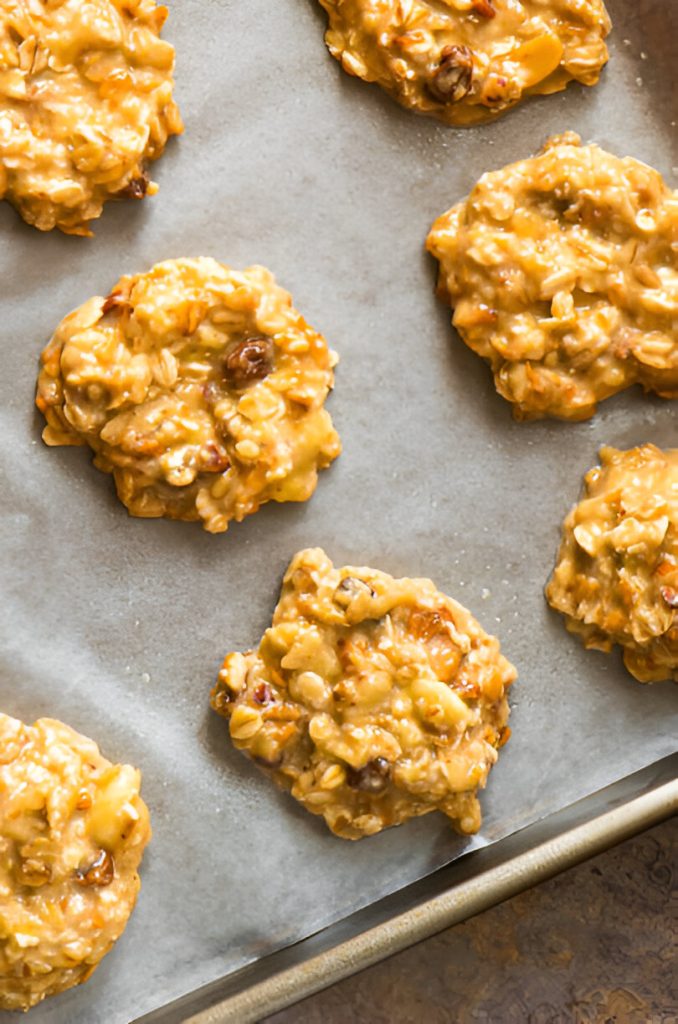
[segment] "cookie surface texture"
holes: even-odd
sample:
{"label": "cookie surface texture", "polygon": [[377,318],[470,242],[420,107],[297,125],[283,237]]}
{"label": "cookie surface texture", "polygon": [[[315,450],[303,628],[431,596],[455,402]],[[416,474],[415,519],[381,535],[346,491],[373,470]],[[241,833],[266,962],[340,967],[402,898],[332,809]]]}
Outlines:
{"label": "cookie surface texture", "polygon": [[607,446],[600,451],[601,464],[585,475],[585,495],[566,517],[556,567],[545,593],[551,606],[566,616],[567,629],[579,636],[586,647],[609,652],[616,643],[621,646],[626,667],[639,682],[648,683],[678,677],[678,449],[662,451],[650,443],[624,452]]}
{"label": "cookie surface texture", "polygon": [[168,136],[182,132],[182,121],[172,97],[174,48],[158,36],[168,11],[151,0],[0,0],[0,197],[11,201],[26,222],[45,232],[56,227],[69,234],[90,235],[89,222],[99,216],[107,198],[141,198],[158,190],[147,176],[147,164],[162,155]]}
{"label": "cookie surface texture", "polygon": [[340,453],[340,442],[323,404],[332,384],[336,357],[320,334],[308,325],[267,270],[256,266],[240,272],[208,258],[168,260],[145,273],[122,278],[108,297],[94,297],[63,320],[43,354],[36,401],[48,421],[43,436],[47,444],[87,444],[94,450],[96,467],[113,474],[119,498],[133,515],[200,521],[209,532],[224,532],[231,520],[240,521],[266,501],[304,501],[314,492],[318,473]]}
{"label": "cookie surface texture", "polygon": [[678,193],[670,191],[657,171],[634,159],[616,157],[593,145],[582,146],[576,135],[570,133],[550,140],[537,156],[484,175],[467,198],[434,222],[426,246],[439,263],[438,294],[454,308],[453,324],[467,345],[490,364],[498,393],[511,403],[518,420],[551,417],[579,421],[593,416],[598,402],[636,383],[666,398],[678,397]]}
{"label": "cookie surface texture", "polygon": [[597,82],[608,55],[604,40],[612,26],[602,0],[405,0],[319,0],[330,20],[325,39],[331,53],[348,73],[380,85],[404,107],[433,116],[453,125],[467,125],[490,120],[517,104],[525,95],[554,93],[574,80],[590,86]]}
{"label": "cookie surface texture", "polygon": [[86,981],[123,932],[141,886],[137,870],[150,835],[149,813],[139,795],[140,773],[127,765],[113,765],[101,755],[96,744],[58,721],[42,718],[31,727],[0,713],[0,1008],[25,1010],[49,996]]}
{"label": "cookie surface texture", "polygon": [[425,579],[397,579],[369,567],[336,569],[321,549],[309,549],[296,554],[286,573],[279,604],[257,651],[228,654],[212,694],[212,707],[229,719],[233,744],[256,760],[311,813],[323,816],[328,827],[341,838],[358,839],[434,810],[442,811],[460,833],[474,833],[482,823],[477,791],[484,787],[498,749],[508,737],[508,690],[516,671],[500,653],[498,640],[486,634],[469,612]]}

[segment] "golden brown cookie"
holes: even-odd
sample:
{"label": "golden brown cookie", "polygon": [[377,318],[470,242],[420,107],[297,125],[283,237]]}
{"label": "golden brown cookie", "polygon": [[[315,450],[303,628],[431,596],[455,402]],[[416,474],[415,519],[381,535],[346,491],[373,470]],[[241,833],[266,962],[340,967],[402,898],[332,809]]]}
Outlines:
{"label": "golden brown cookie", "polygon": [[174,48],[158,37],[168,11],[151,0],[0,0],[0,197],[11,201],[25,221],[44,231],[57,227],[69,234],[90,235],[89,222],[100,215],[108,198],[141,198],[158,190],[147,176],[147,163],[161,156],[168,137],[183,130],[177,107],[172,99]]}
{"label": "golden brown cookie", "polygon": [[662,451],[650,443],[626,452],[605,446],[600,453],[601,463],[585,476],[585,495],[566,517],[557,565],[545,593],[551,606],[566,616],[567,629],[579,636],[586,647],[610,652],[614,643],[622,646],[625,665],[636,679],[644,683],[678,678],[678,449]]}
{"label": "golden brown cookie", "polygon": [[434,116],[453,125],[467,125],[489,120],[517,104],[526,95],[551,93],[564,89],[571,80],[594,86],[609,56],[604,41],[611,27],[603,0],[383,0],[320,0],[330,19],[325,39],[330,51],[348,73],[379,84],[404,107]]}
{"label": "golden brown cookie", "polygon": [[340,442],[323,404],[332,385],[336,355],[291,305],[291,298],[262,266],[236,271],[209,258],[166,260],[145,273],[121,278],[107,298],[94,297],[63,320],[43,353],[36,402],[48,421],[42,436],[48,445],[90,445],[98,468],[113,474],[119,498],[133,515],[200,521],[209,532],[223,532],[231,519],[239,521],[268,501],[304,501],[315,491],[318,472],[340,454]]}
{"label": "golden brown cookie", "polygon": [[101,755],[96,744],[58,721],[42,718],[31,727],[0,713],[0,1009],[26,1010],[46,997],[86,981],[123,932],[137,898],[140,882],[137,870],[151,834],[148,811],[139,795],[140,773],[127,765],[113,765]]}
{"label": "golden brown cookie", "polygon": [[507,690],[516,672],[500,653],[498,640],[487,635],[469,612],[425,579],[397,579],[368,567],[336,569],[320,548],[299,552],[289,565],[271,627],[265,632],[257,652],[227,654],[211,699],[214,709],[229,719],[231,739],[312,813],[323,816],[329,828],[342,838],[357,839],[434,810],[443,811],[460,833],[474,833],[481,825],[478,795],[509,733]]}
{"label": "golden brown cookie", "polygon": [[667,188],[658,172],[632,158],[619,159],[594,145],[582,146],[577,136],[571,133],[550,140],[539,155],[483,175],[468,198],[437,219],[428,237],[427,248],[440,261],[439,294],[454,307],[453,323],[467,345],[490,363],[498,393],[512,403],[514,415],[519,420],[553,417],[580,421],[594,415],[597,402],[637,383],[669,399],[678,395],[678,195]]}

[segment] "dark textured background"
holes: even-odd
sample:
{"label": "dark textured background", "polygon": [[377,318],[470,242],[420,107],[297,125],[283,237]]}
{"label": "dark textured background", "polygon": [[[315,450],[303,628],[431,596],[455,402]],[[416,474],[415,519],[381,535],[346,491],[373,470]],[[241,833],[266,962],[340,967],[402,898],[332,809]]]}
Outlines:
{"label": "dark textured background", "polygon": [[403,952],[268,1019],[265,1024],[678,1024],[678,818],[673,819],[551,880]]}

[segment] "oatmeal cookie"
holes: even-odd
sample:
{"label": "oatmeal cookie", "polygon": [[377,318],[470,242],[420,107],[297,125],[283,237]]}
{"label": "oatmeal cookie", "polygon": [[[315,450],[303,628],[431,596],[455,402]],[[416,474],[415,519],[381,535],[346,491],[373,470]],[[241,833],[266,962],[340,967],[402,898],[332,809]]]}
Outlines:
{"label": "oatmeal cookie", "polygon": [[56,227],[69,234],[92,235],[87,223],[100,216],[104,202],[110,198],[141,198],[158,190],[148,179],[146,164],[162,155],[168,136],[183,131],[179,112],[172,98],[174,47],[158,37],[168,10],[149,0],[0,0],[0,197],[11,201],[26,222],[46,232]]}
{"label": "oatmeal cookie", "polygon": [[579,421],[594,415],[597,402],[637,383],[665,398],[678,398],[678,194],[670,191],[657,171],[631,158],[620,159],[593,145],[582,146],[577,135],[569,134],[551,139],[539,155],[482,176],[469,197],[436,220],[427,239],[428,250],[440,261],[439,294],[454,307],[453,323],[468,346],[490,363],[498,393],[513,404],[514,416],[520,420],[553,417]]}
{"label": "oatmeal cookie", "polygon": [[320,0],[330,19],[325,39],[330,52],[348,73],[379,84],[404,107],[435,116],[452,125],[467,125],[490,120],[519,102],[524,95],[547,94],[564,89],[571,80],[594,86],[609,56],[604,40],[612,26],[602,0],[379,0]]}
{"label": "oatmeal cookie", "polygon": [[100,754],[96,744],[58,721],[42,718],[31,727],[0,713],[0,1009],[27,1010],[47,997],[86,981],[123,932],[141,887],[137,870],[150,834],[149,812],[139,795],[140,773],[128,765],[113,765]]}
{"label": "oatmeal cookie", "polygon": [[475,833],[482,823],[477,791],[484,787],[498,750],[509,736],[507,690],[516,672],[500,653],[498,640],[486,634],[468,611],[425,579],[397,579],[368,567],[335,569],[323,550],[313,549],[299,552],[289,565],[272,623],[256,652],[227,654],[210,700],[214,709],[229,719],[231,739],[312,813],[323,816],[330,830],[345,839],[357,839],[437,809],[447,815],[459,833]]}
{"label": "oatmeal cookie", "polygon": [[565,519],[557,566],[545,592],[551,606],[565,615],[568,630],[580,636],[586,647],[610,652],[614,643],[622,647],[625,666],[638,681],[648,683],[678,677],[678,450],[662,451],[650,443],[625,452],[607,446],[600,451],[601,463],[585,476],[585,496]]}
{"label": "oatmeal cookie", "polygon": [[340,442],[323,404],[332,384],[336,355],[291,305],[291,299],[263,266],[236,271],[209,258],[169,260],[140,275],[122,277],[108,297],[94,297],[64,319],[42,355],[36,402],[48,421],[42,437],[48,445],[90,445],[98,468],[113,474],[119,498],[133,515],[200,521],[209,532],[224,532],[232,519],[239,521],[268,501],[304,501],[315,491],[318,472],[340,454]]}

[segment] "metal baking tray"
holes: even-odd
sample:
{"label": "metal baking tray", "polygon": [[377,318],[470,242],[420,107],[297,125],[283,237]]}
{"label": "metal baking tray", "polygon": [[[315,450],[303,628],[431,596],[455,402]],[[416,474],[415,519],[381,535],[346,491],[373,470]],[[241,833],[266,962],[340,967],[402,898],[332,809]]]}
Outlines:
{"label": "metal baking tray", "polygon": [[[261,1015],[655,821],[675,808],[678,702],[673,684],[637,685],[616,657],[584,651],[544,602],[542,589],[553,565],[562,519],[602,443],[675,445],[675,405],[631,391],[607,401],[591,423],[515,424],[482,363],[452,334],[449,311],[434,298],[435,267],[422,248],[431,221],[468,191],[481,172],[535,151],[548,135],[567,129],[657,166],[674,185],[678,175],[675,40],[678,8],[651,0],[612,0],[612,60],[601,85],[531,102],[490,126],[458,131],[402,111],[377,89],[346,77],[323,48],[324,17],[316,0],[184,0],[173,5],[166,32],[177,48],[177,95],[188,130],[152,170],[161,192],[143,203],[108,206],[92,241],[36,232],[0,203],[0,297],[2,313],[0,548],[4,599],[0,619],[0,709],[25,720],[54,715],[97,740],[106,756],[140,766],[155,833],[143,865],[141,897],[124,936],[88,983],[32,1010],[35,1024],[126,1024],[131,1020],[247,1020]],[[84,450],[43,447],[33,399],[39,352],[61,316],[93,294],[106,294],[119,276],[180,255],[212,255],[237,267],[260,261],[270,267],[342,357],[329,407],[344,441],[344,455],[321,477],[316,495],[305,505],[268,506],[224,536],[207,536],[197,525],[130,519]],[[484,825],[472,841],[459,838],[435,814],[357,843],[342,842],[275,788],[229,744],[226,724],[208,709],[208,694],[223,654],[255,645],[271,617],[284,567],[296,549],[322,544],[336,563],[368,563],[397,575],[426,575],[473,610],[520,671],[512,693],[512,735],[483,795]]]}
{"label": "metal baking tray", "polygon": [[678,812],[678,755],[674,755],[482,850],[467,854],[452,864],[299,943],[137,1020],[134,1024],[250,1024],[333,983],[512,896]]}

